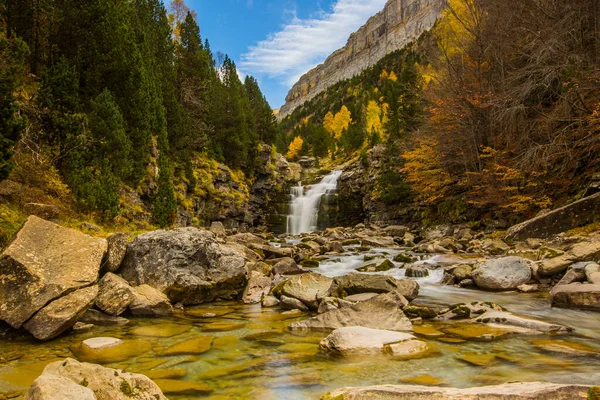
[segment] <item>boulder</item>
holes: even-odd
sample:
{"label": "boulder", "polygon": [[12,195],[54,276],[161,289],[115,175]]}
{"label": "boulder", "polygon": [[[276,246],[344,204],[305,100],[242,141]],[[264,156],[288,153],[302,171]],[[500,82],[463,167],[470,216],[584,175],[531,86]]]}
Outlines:
{"label": "boulder", "polygon": [[406,299],[394,291],[386,294],[382,294],[368,300],[360,302],[350,307],[329,311],[309,319],[293,323],[288,327],[292,330],[331,330],[344,327],[359,326],[376,329],[380,329],[396,331],[412,331],[412,325],[401,309],[406,303]]}
{"label": "boulder", "polygon": [[357,271],[364,272],[382,272],[387,271],[393,268],[395,268],[395,266],[390,260],[386,259],[385,259],[380,262],[375,261],[374,263],[371,263],[358,268],[357,267]]}
{"label": "boulder", "polygon": [[600,192],[567,205],[511,227],[507,232],[506,238],[513,240],[524,240],[528,238],[547,238],[555,234],[563,232],[600,220]]}
{"label": "boulder", "polygon": [[521,317],[505,311],[490,310],[474,318],[474,322],[483,323],[497,327],[514,327],[523,329],[522,333],[557,334],[565,334],[571,332],[572,328],[562,325],[550,323],[530,318]]}
{"label": "boulder", "polygon": [[419,340],[412,339],[396,343],[385,344],[383,352],[392,356],[397,359],[404,359],[402,360],[421,358],[430,353],[430,349],[427,343]]}
{"label": "boulder", "polygon": [[26,329],[37,339],[42,340],[47,340],[55,338],[63,332],[72,327],[85,313],[93,304],[98,294],[98,286],[93,286],[77,290],[52,302],[38,312],[28,321],[22,326]]}
{"label": "boulder", "polygon": [[482,264],[477,265],[471,275],[477,286],[482,289],[493,291],[513,290],[530,280],[532,275],[531,268],[527,261],[519,257],[506,257],[502,258],[489,260]]}
{"label": "boulder", "polygon": [[295,298],[290,297],[283,295],[282,294],[279,300],[280,300],[280,307],[284,309],[293,310],[309,311],[309,308],[301,301]]}
{"label": "boulder", "polygon": [[[95,399],[100,400],[167,400],[157,385],[144,375],[125,372],[121,370],[106,368],[99,365],[87,363],[82,363],[70,358],[68,358],[63,361],[58,361],[48,364],[44,370],[40,378],[52,377],[62,379],[66,379],[81,387],[87,388],[92,391]],[[66,398],[61,396],[52,399],[60,398],[61,399]],[[31,400],[38,399],[35,397],[30,397]]]}
{"label": "boulder", "polygon": [[161,316],[173,314],[173,308],[169,300],[165,294],[150,286],[144,284],[134,288],[135,292],[135,298],[129,306],[129,308],[133,315],[148,316]]}
{"label": "boulder", "polygon": [[333,280],[323,275],[316,273],[310,272],[294,276],[286,280],[281,288],[281,293],[286,296],[300,300],[303,303],[310,309],[316,310],[320,301],[327,296]]}
{"label": "boulder", "polygon": [[570,283],[572,284],[555,286],[550,293],[552,307],[567,308],[571,308],[587,310],[600,311],[600,284],[590,284]]}
{"label": "boulder", "polygon": [[126,255],[127,246],[130,235],[127,233],[114,233],[107,237],[107,251],[102,264],[104,270],[110,272],[116,272],[120,267]]}
{"label": "boulder", "polygon": [[407,232],[411,229],[405,226],[394,225],[390,225],[383,229],[384,232],[388,235],[392,237],[397,238],[395,237],[403,238],[406,232]]}
{"label": "boulder", "polygon": [[589,262],[600,259],[600,242],[581,242],[572,246],[572,248],[562,255],[543,261],[539,264],[538,273],[544,276],[548,276],[560,273],[568,269],[571,264],[579,262]]}
{"label": "boulder", "polygon": [[349,295],[364,293],[380,293],[397,292],[411,301],[418,296],[419,286],[417,282],[408,279],[398,280],[393,277],[384,275],[350,274],[343,276],[334,278],[330,291],[331,295],[335,297],[345,297]]}
{"label": "boulder", "polygon": [[257,244],[266,244],[265,240],[257,236],[250,233],[240,233],[227,237],[227,242],[237,243],[243,245],[248,246],[252,243]]}
{"label": "boulder", "polygon": [[96,396],[91,389],[76,383],[67,378],[54,375],[40,375],[32,384],[24,395],[23,400],[55,400],[59,399],[64,400],[96,400]]}
{"label": "boulder", "polygon": [[30,216],[0,256],[0,319],[5,321],[15,328],[19,328],[39,310],[54,300],[77,289],[91,285],[97,280],[102,259],[107,248],[106,239],[93,238],[73,229],[66,228],[34,216]]}
{"label": "boulder", "polygon": [[243,292],[246,282],[246,260],[240,250],[218,243],[213,234],[207,231],[189,227],[167,231],[161,230],[145,233],[137,237],[129,244],[122,270],[123,277],[133,285],[147,284],[165,293],[172,303],[180,302],[185,305],[199,304],[221,298],[230,299],[236,298]]}
{"label": "boulder", "polygon": [[225,228],[222,222],[216,221],[212,222],[209,229],[215,236],[220,237],[222,238],[227,236],[227,233]]}
{"label": "boulder", "polygon": [[99,281],[99,292],[95,303],[98,308],[108,314],[115,316],[122,314],[136,297],[134,289],[121,277],[109,272]]}
{"label": "boulder", "polygon": [[303,273],[305,271],[299,267],[293,259],[289,257],[285,257],[280,259],[273,267],[272,272],[275,275],[291,275]]}
{"label": "boulder", "polygon": [[325,297],[321,302],[317,311],[320,314],[330,311],[339,309],[341,308],[350,307],[356,303],[345,299],[341,299],[334,297]]}
{"label": "boulder", "polygon": [[29,215],[34,215],[43,219],[50,220],[54,219],[58,217],[60,211],[58,206],[54,205],[39,203],[26,203],[24,207],[24,211]]}
{"label": "boulder", "polygon": [[439,387],[410,385],[394,385],[374,386],[358,388],[341,388],[328,393],[322,396],[321,400],[331,399],[348,400],[418,400],[433,399],[456,400],[520,400],[541,399],[568,400],[587,399],[588,386],[578,385],[545,383],[539,382],[527,382],[525,383],[511,383],[494,386],[487,386],[463,389]]}
{"label": "boulder", "polygon": [[256,304],[260,303],[264,296],[266,296],[269,294],[271,286],[271,278],[257,271],[250,271],[249,276],[248,283],[242,295],[242,301],[246,304]]}
{"label": "boulder", "polygon": [[423,266],[422,265],[418,265],[416,266],[410,266],[406,268],[405,275],[406,277],[419,278],[425,277],[429,276],[429,270]]}
{"label": "boulder", "polygon": [[353,326],[336,329],[320,342],[320,347],[325,350],[334,353],[344,355],[378,354],[382,353],[384,346],[388,344],[406,341],[412,339],[416,339],[413,335],[401,332],[384,330]]}
{"label": "boulder", "polygon": [[380,248],[388,248],[397,246],[392,237],[366,237],[361,239],[362,246],[366,246]]}
{"label": "boulder", "polygon": [[593,284],[597,284],[600,285],[600,266],[596,263],[589,263],[584,267],[584,271],[587,281]]}

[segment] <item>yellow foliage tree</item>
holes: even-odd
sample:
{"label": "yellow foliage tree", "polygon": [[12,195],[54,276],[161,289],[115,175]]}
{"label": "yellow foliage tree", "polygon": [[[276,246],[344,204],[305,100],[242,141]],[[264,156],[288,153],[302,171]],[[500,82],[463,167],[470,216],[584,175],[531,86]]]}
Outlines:
{"label": "yellow foliage tree", "polygon": [[367,104],[366,116],[367,132],[372,135],[374,132],[378,132],[381,134],[383,130],[382,119],[381,121],[382,114],[382,110],[376,101],[372,100]]}
{"label": "yellow foliage tree", "polygon": [[332,112],[331,111],[326,114],[324,118],[323,125],[326,130],[330,135],[334,135],[334,116]]}
{"label": "yellow foliage tree", "polygon": [[297,157],[303,146],[303,139],[297,135],[291,143],[290,143],[288,152],[286,154],[286,158],[291,159],[293,159]]}
{"label": "yellow foliage tree", "polygon": [[416,146],[413,150],[405,152],[402,156],[406,162],[404,165],[402,172],[406,174],[406,182],[410,184],[412,190],[416,192],[421,200],[428,204],[432,204],[445,196],[445,187],[451,183],[450,175],[445,171],[441,165],[441,158],[436,149],[437,145],[435,142],[427,143],[419,139]]}
{"label": "yellow foliage tree", "polygon": [[334,138],[338,140],[340,139],[343,131],[348,129],[350,123],[352,122],[351,113],[345,105],[343,105],[340,110],[335,116],[333,127],[334,134]]}

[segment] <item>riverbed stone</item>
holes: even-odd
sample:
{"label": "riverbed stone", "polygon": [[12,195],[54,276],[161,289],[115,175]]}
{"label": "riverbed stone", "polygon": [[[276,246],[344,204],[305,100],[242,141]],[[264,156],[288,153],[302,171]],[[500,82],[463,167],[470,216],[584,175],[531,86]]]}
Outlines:
{"label": "riverbed stone", "polygon": [[390,260],[386,259],[385,259],[380,262],[376,262],[365,265],[361,267],[357,268],[357,271],[362,272],[382,272],[387,271],[393,268],[395,268],[395,265]]}
{"label": "riverbed stone", "polygon": [[426,342],[414,339],[403,341],[396,343],[386,344],[384,347],[384,352],[392,356],[397,359],[407,360],[412,359],[422,358],[431,353],[431,350]]}
{"label": "riverbed stone", "polygon": [[600,284],[600,265],[594,262],[589,262],[591,263],[586,264],[584,268],[584,271],[587,281],[593,284]]}
{"label": "riverbed stone", "polygon": [[183,395],[196,396],[200,396],[208,394],[214,391],[211,387],[205,384],[194,382],[171,379],[155,379],[156,384],[165,394],[183,396]]}
{"label": "riverbed stone", "polygon": [[106,240],[101,238],[93,238],[73,229],[65,228],[32,215],[27,220],[0,256],[0,319],[8,323],[15,328],[19,328],[37,312],[51,302],[73,291],[93,284],[97,279],[102,259],[107,248]]}
{"label": "riverbed stone", "polygon": [[283,257],[285,258],[278,259],[277,263],[273,264],[272,273],[275,275],[292,275],[299,274],[304,272],[304,270],[298,266],[296,262],[292,258],[288,257]]}
{"label": "riverbed stone", "polygon": [[265,258],[268,259],[284,258],[285,257],[293,258],[294,253],[292,248],[286,247],[277,247],[264,244],[251,243],[247,246],[251,249],[256,250],[263,253]]}
{"label": "riverbed stone", "polygon": [[63,332],[71,328],[85,313],[94,303],[98,293],[98,286],[93,286],[77,290],[52,302],[38,312],[28,321],[22,326],[26,329],[38,340],[49,340],[55,338]]}
{"label": "riverbed stone", "polygon": [[282,294],[279,300],[280,300],[280,304],[279,304],[281,308],[291,310],[297,309],[303,311],[309,311],[309,308],[301,301],[295,298],[290,297],[283,295]]}
{"label": "riverbed stone", "polygon": [[176,336],[188,331],[193,327],[190,325],[186,325],[170,323],[163,323],[161,324],[152,324],[135,328],[130,330],[129,332],[131,335],[140,336],[157,337],[166,338]]}
{"label": "riverbed stone", "polygon": [[137,237],[129,244],[121,272],[124,278],[134,285],[148,284],[166,294],[172,303],[180,302],[185,305],[192,305],[212,301],[218,298],[235,298],[243,292],[247,279],[247,273],[245,268],[246,260],[243,253],[240,249],[219,243],[211,232],[195,228],[187,227],[169,231],[159,230],[142,234]]}
{"label": "riverbed stone", "polygon": [[336,354],[345,355],[378,354],[382,353],[385,345],[414,339],[413,335],[401,332],[384,330],[361,327],[344,327],[335,330],[320,342],[320,347],[325,350]]}
{"label": "riverbed stone", "polygon": [[110,315],[117,316],[123,313],[135,298],[135,291],[124,279],[108,271],[99,282],[99,292],[95,303],[98,308]]}
{"label": "riverbed stone", "polygon": [[571,283],[572,284],[556,286],[550,291],[551,303],[553,307],[566,308],[572,308],[585,310],[600,311],[600,284],[593,284]]}
{"label": "riverbed stone", "polygon": [[550,323],[530,318],[520,316],[504,311],[490,310],[474,318],[475,322],[487,324],[490,326],[508,329],[514,327],[523,329],[522,333],[556,334],[566,334],[572,331],[572,328],[564,325]]}
{"label": "riverbed stone", "polygon": [[129,308],[133,315],[146,316],[160,316],[171,315],[173,312],[173,308],[167,296],[163,293],[147,284],[143,284],[134,288],[135,292],[134,300],[130,303]]}
{"label": "riverbed stone", "polygon": [[252,271],[249,273],[249,277],[247,285],[242,295],[242,301],[246,304],[259,304],[265,295],[266,297],[269,293],[271,288],[271,278],[257,271]]}
{"label": "riverbed stone", "polygon": [[536,382],[527,382],[525,383],[511,383],[494,386],[487,386],[464,389],[410,385],[390,385],[353,388],[341,388],[325,394],[321,398],[321,400],[335,399],[344,400],[392,400],[440,399],[449,400],[465,400],[469,399],[504,400],[548,399],[561,400],[586,400],[589,386],[579,385],[559,384]]}
{"label": "riverbed stone", "polygon": [[292,330],[331,330],[344,327],[355,326],[360,326],[370,328],[397,331],[412,331],[412,324],[402,311],[401,307],[405,305],[406,299],[394,291],[386,294],[382,294],[368,300],[360,302],[350,307],[327,312],[306,320],[293,323],[288,327]]}
{"label": "riverbed stone", "polygon": [[538,270],[538,273],[543,276],[549,276],[561,273],[574,263],[581,262],[588,262],[600,259],[600,241],[593,241],[589,242],[583,242],[574,244],[567,252],[562,255],[540,262]]}
{"label": "riverbed stone", "polygon": [[121,370],[106,368],[99,365],[81,362],[68,358],[63,361],[54,362],[48,365],[44,370],[42,376],[52,376],[69,379],[76,384],[92,390],[97,400],[167,400],[157,385],[151,380],[144,375],[125,372]]}
{"label": "riverbed stone", "polygon": [[387,248],[396,247],[396,243],[392,237],[363,237],[361,240],[362,246],[366,246],[380,248]]}
{"label": "riverbed stone", "polygon": [[96,400],[96,397],[93,391],[89,388],[80,385],[67,378],[53,375],[42,375],[36,379],[25,394],[22,400],[55,400],[59,399],[64,400]]}
{"label": "riverbed stone", "polygon": [[69,348],[79,361],[103,364],[119,362],[125,361],[141,355],[150,351],[151,347],[150,343],[144,340],[125,340],[114,338],[92,338],[73,345]]}
{"label": "riverbed stone", "polygon": [[590,357],[600,357],[600,348],[593,347],[582,343],[564,340],[555,340],[542,339],[530,341],[532,344],[544,351],[555,353],[578,356]]}
{"label": "riverbed stone", "polygon": [[530,265],[526,260],[519,257],[506,257],[502,258],[489,260],[482,264],[479,264],[471,274],[473,279],[478,287],[485,290],[495,291],[512,290],[523,284],[528,282],[531,278],[532,274]]}
{"label": "riverbed stone", "polygon": [[211,346],[215,337],[211,336],[202,336],[183,341],[175,344],[167,348],[160,352],[161,355],[166,356],[180,355],[191,354],[201,354],[211,349]]}
{"label": "riverbed stone", "polygon": [[400,280],[390,276],[370,274],[350,274],[343,276],[334,278],[330,291],[331,295],[337,297],[345,297],[352,294],[369,293],[380,293],[397,292],[409,300],[413,300],[418,296],[419,288],[419,284],[415,281],[406,279]]}
{"label": "riverbed stone", "polygon": [[333,280],[323,275],[316,273],[310,272],[303,274],[294,276],[286,280],[281,288],[281,293],[286,296],[300,300],[303,303],[310,309],[316,310],[320,301],[327,296]]}
{"label": "riverbed stone", "polygon": [[126,233],[115,233],[107,236],[107,250],[102,265],[104,271],[111,272],[116,272],[120,267],[125,257],[130,234]]}

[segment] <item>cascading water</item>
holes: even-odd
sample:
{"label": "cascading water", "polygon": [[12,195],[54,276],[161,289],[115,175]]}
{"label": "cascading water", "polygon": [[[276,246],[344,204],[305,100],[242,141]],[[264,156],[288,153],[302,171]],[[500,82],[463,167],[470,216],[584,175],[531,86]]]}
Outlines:
{"label": "cascading water", "polygon": [[337,182],[342,173],[342,170],[335,170],[326,176],[317,184],[310,186],[307,192],[301,182],[296,186],[291,188],[291,196],[290,211],[287,220],[287,233],[296,235],[305,232],[313,231],[317,229],[318,215],[319,207],[322,197],[328,195],[337,189]]}

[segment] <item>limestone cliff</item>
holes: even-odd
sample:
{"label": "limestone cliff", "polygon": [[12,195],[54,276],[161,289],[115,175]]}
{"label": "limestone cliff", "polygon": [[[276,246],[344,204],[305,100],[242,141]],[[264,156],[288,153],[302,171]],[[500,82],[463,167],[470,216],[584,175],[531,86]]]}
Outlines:
{"label": "limestone cliff", "polygon": [[287,95],[285,105],[279,110],[278,119],[282,119],[291,114],[296,108],[341,80],[349,79],[375,64],[386,55],[403,47],[420,36],[425,31],[432,27],[444,8],[445,0],[389,0],[382,11],[372,17],[356,32],[350,36],[346,45],[329,56],[325,62],[306,73],[292,88]]}

